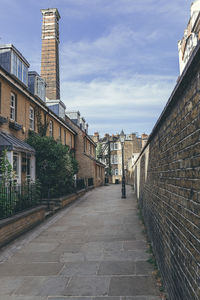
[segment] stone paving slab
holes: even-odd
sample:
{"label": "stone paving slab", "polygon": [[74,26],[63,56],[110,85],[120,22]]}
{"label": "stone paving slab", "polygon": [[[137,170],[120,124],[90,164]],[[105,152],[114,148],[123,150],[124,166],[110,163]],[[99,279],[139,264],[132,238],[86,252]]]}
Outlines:
{"label": "stone paving slab", "polygon": [[160,297],[156,296],[142,296],[120,297],[114,297],[110,296],[104,297],[86,297],[82,296],[78,297],[67,297],[69,296],[61,297],[50,297],[52,296],[48,297],[48,300],[160,300]]}
{"label": "stone paving slab", "polygon": [[157,296],[159,294],[155,287],[154,281],[151,277],[143,276],[135,276],[131,277],[125,276],[123,277],[112,277],[111,279],[109,291],[109,295],[112,296],[127,296],[150,295],[148,294]]}
{"label": "stone paving slab", "polygon": [[22,249],[21,250],[20,252],[26,253],[35,252],[47,252],[47,249],[49,253],[50,252],[54,250],[58,247],[59,243],[51,242],[46,243],[42,242],[31,242],[31,243]]}
{"label": "stone paving slab", "polygon": [[135,263],[136,267],[136,275],[143,275],[143,276],[147,275],[151,275],[154,270],[153,266],[147,262],[145,261],[138,261]]}
{"label": "stone paving slab", "polygon": [[143,227],[137,216],[137,203],[130,187],[127,187],[127,199],[121,199],[121,186],[112,185],[92,190],[79,200],[50,218],[42,224],[2,250],[0,254],[0,300],[120,300],[161,300],[152,275],[153,267],[145,261],[150,257],[147,253],[147,244],[143,235]]}
{"label": "stone paving slab", "polygon": [[3,278],[0,278],[0,295],[5,295],[0,297],[2,297],[2,298],[6,295],[12,294],[16,289],[20,287],[23,282],[23,278],[19,277],[4,276]]}
{"label": "stone paving slab", "polygon": [[136,273],[136,267],[135,263],[131,261],[132,262],[127,263],[127,261],[114,261],[116,262],[110,261],[103,261],[105,262],[101,262],[98,272],[98,275],[135,275]]}
{"label": "stone paving slab", "polygon": [[6,295],[2,296],[0,294],[0,300],[47,300],[47,297],[46,296],[42,297],[38,296],[22,296],[24,295],[16,296],[17,295],[9,296]]}
{"label": "stone paving slab", "polygon": [[63,267],[63,264],[59,263],[36,263],[30,264],[32,263],[21,264],[17,264],[17,265],[9,263],[3,263],[5,264],[0,264],[0,279],[1,281],[1,277],[8,276],[45,276],[56,275],[60,272]]}
{"label": "stone paving slab", "polygon": [[72,296],[78,296],[76,295],[83,296],[91,296],[106,295],[108,294],[110,279],[107,277],[99,276],[88,276],[82,277],[78,276],[76,277],[72,277],[66,289],[65,294],[65,295]]}
{"label": "stone paving slab", "polygon": [[144,252],[147,248],[147,242],[144,240],[132,240],[130,241],[125,241],[123,244],[123,249],[126,250],[131,250],[129,251],[136,250],[141,250],[139,251],[144,250]]}
{"label": "stone paving slab", "polygon": [[50,300],[160,300],[160,297],[158,296],[142,296],[120,297],[107,296],[107,297],[102,296],[96,297],[84,297],[86,296],[74,297],[73,296],[71,297],[67,296],[63,297],[51,297],[51,296],[47,298]]}
{"label": "stone paving slab", "polygon": [[65,264],[65,265],[60,274],[62,275],[71,276],[69,277],[75,276],[79,276],[96,275],[98,271],[99,267],[99,262],[91,262],[85,261],[87,262],[81,262],[69,263]]}
{"label": "stone paving slab", "polygon": [[20,288],[16,289],[14,293],[17,295],[31,295],[40,296],[59,295],[65,295],[64,291],[69,281],[69,277],[61,276],[47,276],[35,277],[29,276],[25,278],[24,279],[23,283]]}
{"label": "stone paving slab", "polygon": [[[30,262],[33,263],[56,263],[60,262],[60,255],[56,252],[57,253],[43,252],[33,252],[23,253],[19,252],[21,253],[18,253],[9,260],[9,263],[16,264],[29,264]],[[32,253],[32,255],[30,254]],[[47,252],[47,249],[46,250]]]}

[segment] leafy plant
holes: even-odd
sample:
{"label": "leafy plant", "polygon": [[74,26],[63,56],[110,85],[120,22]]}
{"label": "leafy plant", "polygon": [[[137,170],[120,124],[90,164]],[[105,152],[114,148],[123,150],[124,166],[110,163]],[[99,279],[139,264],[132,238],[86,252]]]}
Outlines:
{"label": "leafy plant", "polygon": [[10,183],[9,182],[14,180],[15,178],[15,174],[12,168],[12,166],[9,161],[7,155],[7,150],[3,150],[1,154],[0,161],[0,165],[1,181],[1,185],[6,186]]}
{"label": "leafy plant", "polygon": [[49,125],[49,120],[47,120],[47,117],[45,113],[44,116],[44,121],[42,121],[42,119],[41,108],[40,110],[37,106],[35,109],[35,113],[37,124],[38,134],[42,136],[46,136],[47,129]]}
{"label": "leafy plant", "polygon": [[16,195],[12,188],[13,184],[14,184],[15,174],[9,161],[7,155],[7,150],[3,150],[1,153],[0,162],[0,171],[1,175],[0,188],[0,218],[4,218],[4,217],[12,215],[14,211],[16,203],[17,200]]}
{"label": "leafy plant", "polygon": [[37,177],[40,182],[42,187],[43,197],[58,197],[72,192],[74,188],[74,176],[78,170],[78,164],[68,146],[62,145],[59,141],[55,141],[52,137],[41,136],[33,132],[28,135],[27,143],[36,149],[36,171]]}

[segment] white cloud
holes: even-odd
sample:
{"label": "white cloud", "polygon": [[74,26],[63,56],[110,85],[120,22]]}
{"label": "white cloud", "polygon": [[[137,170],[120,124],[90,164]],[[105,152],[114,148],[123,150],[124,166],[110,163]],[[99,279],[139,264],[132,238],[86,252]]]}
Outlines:
{"label": "white cloud", "polygon": [[67,107],[67,110],[79,110],[89,123],[91,128],[90,132],[100,129],[104,128],[104,133],[107,127],[112,128],[112,132],[123,127],[126,131],[128,127],[132,127],[132,131],[137,131],[142,130],[143,126],[146,124],[145,130],[149,132],[161,112],[167,101],[175,81],[175,77],[159,76],[136,75],[131,78],[120,78],[109,81],[94,80],[88,83],[82,82],[67,81],[62,83],[62,101],[64,101]]}
{"label": "white cloud", "polygon": [[[72,16],[78,18],[82,18],[87,17],[94,12],[100,14],[106,14],[112,16],[127,15],[136,14],[134,13],[141,14],[146,14],[151,13],[163,15],[171,16],[172,18],[178,16],[184,17],[188,15],[189,7],[188,3],[188,10],[183,10],[183,5],[182,0],[167,1],[163,0],[144,0],[140,1],[136,0],[75,0],[77,1],[72,0],[68,0],[68,5],[67,9],[62,12],[66,16]],[[59,0],[64,3],[67,0]]]}
{"label": "white cloud", "polygon": [[68,79],[74,79],[79,78],[82,76],[94,75],[98,76],[103,74],[105,77],[116,76],[117,72],[121,72],[132,73],[133,66],[140,62],[143,64],[150,63],[158,57],[153,53],[149,54],[141,53],[141,48],[147,48],[148,43],[150,43],[159,38],[159,33],[157,30],[149,32],[143,32],[142,36],[140,32],[133,31],[129,26],[114,26],[109,34],[98,37],[93,40],[83,40],[76,42],[70,41],[61,46],[61,78],[65,80]]}

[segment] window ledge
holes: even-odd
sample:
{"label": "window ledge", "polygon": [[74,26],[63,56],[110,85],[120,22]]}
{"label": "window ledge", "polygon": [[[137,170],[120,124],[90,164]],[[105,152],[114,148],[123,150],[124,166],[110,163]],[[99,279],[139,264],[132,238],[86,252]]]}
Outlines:
{"label": "window ledge", "polygon": [[13,129],[17,131],[22,130],[22,125],[18,124],[17,122],[13,121],[10,120],[9,122],[9,126],[12,130]]}
{"label": "window ledge", "polygon": [[0,117],[0,125],[7,123],[8,123],[8,118],[1,116]]}

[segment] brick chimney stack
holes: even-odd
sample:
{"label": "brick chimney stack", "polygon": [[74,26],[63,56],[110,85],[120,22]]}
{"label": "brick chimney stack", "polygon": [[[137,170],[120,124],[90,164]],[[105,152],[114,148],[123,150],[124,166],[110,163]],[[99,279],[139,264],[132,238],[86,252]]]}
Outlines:
{"label": "brick chimney stack", "polygon": [[50,8],[46,9],[40,9],[43,17],[42,30],[42,47],[41,70],[41,76],[44,78],[47,85],[46,90],[46,96],[49,100],[53,100],[60,99],[60,90],[59,67],[59,24],[60,14],[56,8]]}

